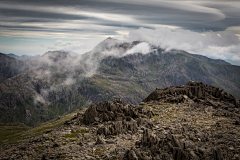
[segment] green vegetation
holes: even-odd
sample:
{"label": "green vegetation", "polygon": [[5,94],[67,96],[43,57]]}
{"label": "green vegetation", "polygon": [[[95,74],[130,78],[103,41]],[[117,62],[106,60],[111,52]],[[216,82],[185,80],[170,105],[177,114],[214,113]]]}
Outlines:
{"label": "green vegetation", "polygon": [[84,135],[84,133],[89,133],[89,131],[84,129],[80,130],[79,130],[70,134],[66,134],[65,137],[66,138],[74,138],[80,133],[81,133],[83,137]]}
{"label": "green vegetation", "polygon": [[[41,135],[42,135],[47,131],[57,128],[68,120],[72,118],[73,118],[76,113],[71,113],[59,119],[55,119],[41,124],[40,126],[32,128],[26,126],[22,124],[16,123],[18,124],[13,124],[9,123],[9,124],[4,123],[0,123],[0,128],[1,126],[0,133],[0,144],[11,144],[16,143],[19,141],[35,137]],[[84,132],[86,131],[82,131],[79,133]]]}
{"label": "green vegetation", "polygon": [[97,149],[93,150],[93,154],[95,154],[99,156],[103,155],[105,153],[106,149],[105,147],[101,148],[95,148]]}
{"label": "green vegetation", "polygon": [[23,124],[17,123],[13,124],[9,123],[11,124],[5,123],[7,124],[3,123],[0,123],[0,128],[1,126],[0,133],[0,145],[3,144],[3,141],[8,139],[8,138],[12,137],[17,134],[27,131],[30,128],[28,127]]}

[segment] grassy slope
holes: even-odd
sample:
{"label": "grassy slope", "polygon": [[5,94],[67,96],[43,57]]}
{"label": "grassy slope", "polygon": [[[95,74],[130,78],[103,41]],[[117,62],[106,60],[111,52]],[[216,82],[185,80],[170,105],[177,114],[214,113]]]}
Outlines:
{"label": "grassy slope", "polygon": [[58,127],[66,121],[74,117],[77,113],[76,110],[75,112],[68,114],[65,115],[59,118],[54,119],[41,124],[38,126],[33,128],[23,125],[25,124],[13,123],[0,123],[1,128],[0,131],[0,145],[3,144],[13,144],[18,142],[19,141],[35,137],[41,135],[43,135],[45,132]]}

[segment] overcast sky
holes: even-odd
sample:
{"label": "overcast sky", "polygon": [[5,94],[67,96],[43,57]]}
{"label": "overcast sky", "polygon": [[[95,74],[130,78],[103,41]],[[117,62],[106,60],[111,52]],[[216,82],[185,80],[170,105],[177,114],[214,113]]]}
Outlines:
{"label": "overcast sky", "polygon": [[[81,54],[91,50],[97,44],[108,37],[120,39],[143,40],[150,41],[152,36],[155,43],[161,37],[166,37],[157,42],[165,46],[173,48],[175,44],[177,49],[182,49],[214,58],[229,59],[240,64],[240,1],[218,0],[199,1],[197,0],[188,1],[172,0],[165,1],[157,0],[62,0],[0,0],[0,52],[9,53],[30,55],[43,54],[50,50],[70,50]],[[194,44],[199,44],[191,47]]]}

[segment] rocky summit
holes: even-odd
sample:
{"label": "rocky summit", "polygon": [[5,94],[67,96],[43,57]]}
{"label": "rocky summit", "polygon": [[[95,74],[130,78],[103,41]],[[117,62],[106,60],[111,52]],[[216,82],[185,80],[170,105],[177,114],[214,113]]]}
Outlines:
{"label": "rocky summit", "polygon": [[[0,159],[98,159],[149,160],[186,160],[190,159],[197,160],[222,160],[229,159],[240,160],[240,107],[239,100],[233,96],[216,87],[199,82],[190,81],[186,85],[178,86],[173,86],[161,89],[157,89],[153,92],[138,105],[129,104],[117,99],[103,103],[93,104],[86,110],[81,110],[73,114],[74,116],[67,121],[65,117],[60,117],[48,123],[48,126],[33,128],[23,132],[13,135],[2,141]],[[37,136],[26,136],[27,133],[33,133],[43,131],[43,134],[35,134]],[[63,123],[53,126],[57,122],[62,119]],[[11,138],[19,139],[11,142]]]}

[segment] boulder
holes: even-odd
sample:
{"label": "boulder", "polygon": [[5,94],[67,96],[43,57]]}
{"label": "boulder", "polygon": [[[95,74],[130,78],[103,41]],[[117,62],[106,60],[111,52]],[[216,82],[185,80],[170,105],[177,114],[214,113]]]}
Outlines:
{"label": "boulder", "polygon": [[95,121],[95,117],[99,117],[97,116],[99,115],[96,109],[96,107],[93,103],[85,112],[83,118],[83,122],[86,124],[90,124],[94,122]]}
{"label": "boulder", "polygon": [[100,144],[105,144],[105,139],[104,141],[101,135],[98,135],[97,138],[95,145]]}

